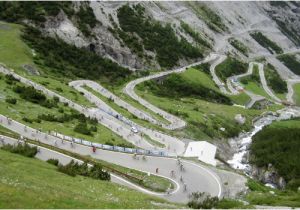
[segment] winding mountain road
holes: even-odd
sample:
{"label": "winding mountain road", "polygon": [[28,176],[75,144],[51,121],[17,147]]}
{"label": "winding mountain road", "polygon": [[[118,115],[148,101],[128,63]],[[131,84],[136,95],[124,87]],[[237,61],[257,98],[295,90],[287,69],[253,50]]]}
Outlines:
{"label": "winding mountain road", "polygon": [[[25,84],[31,86],[47,95],[51,97],[55,96],[59,98],[59,101],[67,104],[71,107],[88,117],[97,119],[100,123],[138,147],[151,150],[158,150],[166,152],[171,156],[183,155],[185,149],[185,143],[179,139],[155,130],[141,126],[123,116],[85,88],[86,85],[105,97],[113,100],[118,106],[122,107],[137,117],[170,130],[179,129],[186,126],[186,122],[177,117],[166,112],[151,104],[137,95],[134,90],[137,85],[145,81],[165,76],[172,73],[179,73],[184,71],[189,67],[206,62],[213,62],[210,68],[213,79],[223,93],[231,95],[240,93],[236,86],[232,85],[232,81],[252,74],[254,62],[249,63],[249,68],[247,73],[231,77],[226,80],[228,91],[215,72],[215,67],[227,58],[223,55],[211,54],[202,61],[183,67],[174,70],[163,72],[134,80],[128,83],[123,90],[123,92],[150,110],[161,116],[169,122],[169,125],[159,121],[147,113],[138,109],[126,102],[103,87],[99,84],[88,80],[79,80],[71,82],[69,85],[83,93],[88,100],[96,105],[96,108],[87,108],[76,103],[58,94],[15,73],[4,66],[0,65],[0,72],[11,75]],[[208,168],[189,161],[182,161],[186,172],[182,172],[178,166],[176,158],[164,157],[147,156],[146,161],[133,159],[131,154],[110,151],[98,149],[95,154],[90,147],[65,141],[64,143],[61,139],[28,127],[4,116],[0,114],[0,122],[3,126],[28,138],[36,140],[69,151],[75,152],[82,155],[89,155],[94,158],[99,159],[126,167],[150,173],[155,173],[155,169],[159,167],[159,175],[166,177],[176,183],[176,189],[169,194],[148,191],[121,178],[115,177],[112,181],[130,186],[147,193],[165,198],[171,201],[184,202],[188,201],[188,194],[195,191],[207,192],[213,196],[222,197],[222,186],[217,175],[212,172]],[[275,101],[279,100],[267,86],[262,65],[258,64],[259,68],[260,78],[265,90]],[[41,158],[62,158],[63,154],[41,151]],[[163,148],[158,148],[146,140],[141,133],[145,134],[155,141],[159,142],[166,146]],[[253,101],[257,100],[257,95],[250,92],[246,91]],[[137,133],[132,132],[132,126],[135,126],[139,132]],[[175,171],[176,177],[171,177],[170,172]],[[188,190],[184,192],[183,185],[186,185]],[[181,175],[185,183],[179,181]],[[14,142],[11,139],[7,142]]]}
{"label": "winding mountain road", "polygon": [[[146,160],[139,159],[139,160],[133,158],[131,154],[116,152],[105,150],[98,150],[93,154],[91,147],[86,146],[65,141],[51,135],[44,133],[1,115],[0,116],[0,121],[1,125],[29,139],[37,140],[37,141],[60,148],[64,150],[74,152],[78,154],[91,156],[93,158],[102,160],[130,168],[155,174],[156,168],[160,168],[158,175],[166,177],[174,182],[176,186],[175,190],[169,194],[163,193],[147,192],[149,193],[166,199],[175,202],[187,202],[189,193],[197,191],[205,192],[215,196],[221,197],[222,193],[222,189],[221,184],[217,175],[205,167],[192,162],[183,160],[181,161],[185,170],[181,171],[176,158],[167,158],[151,156],[147,156]],[[59,158],[59,156],[56,152],[57,155],[48,156],[44,158],[44,160],[51,158]],[[175,176],[171,176],[171,171],[174,170]],[[180,176],[182,176],[184,182],[180,182]],[[146,193],[145,189],[136,188]],[[184,190],[184,183],[187,187],[187,191]],[[117,182],[123,182],[119,178]]]}

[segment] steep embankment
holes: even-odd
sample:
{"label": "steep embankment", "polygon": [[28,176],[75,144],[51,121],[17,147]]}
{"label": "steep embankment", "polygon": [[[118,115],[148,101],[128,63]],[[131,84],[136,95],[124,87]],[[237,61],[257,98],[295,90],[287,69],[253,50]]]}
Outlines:
{"label": "steep embankment", "polygon": [[[292,49],[299,45],[299,24],[294,24],[299,18],[298,10],[299,6],[297,2],[287,2],[283,4],[266,2],[139,2],[62,2],[54,2],[50,3],[42,2],[29,3],[7,2],[0,3],[1,19],[13,22],[29,22],[42,30],[44,34],[58,37],[70,44],[74,44],[78,47],[83,47],[102,56],[112,59],[121,65],[140,69],[178,66],[198,60],[209,51],[216,51],[222,53],[229,52],[244,59],[248,56],[255,57],[262,55],[269,55],[274,52],[269,48],[268,44],[273,43],[280,49],[285,50]],[[255,39],[249,34],[259,34],[264,39]]]}
{"label": "steep embankment", "polygon": [[[300,119],[295,119],[277,122],[275,122],[268,126],[258,133],[253,137],[253,141],[250,147],[250,162],[255,165],[263,169],[258,170],[255,175],[259,179],[264,182],[271,183],[278,185],[284,189],[286,181],[288,189],[298,190],[297,189],[299,185],[300,176],[299,159],[300,135],[299,131],[300,125]],[[266,173],[271,173],[275,171],[272,177]],[[278,180],[281,175],[285,180]]]}

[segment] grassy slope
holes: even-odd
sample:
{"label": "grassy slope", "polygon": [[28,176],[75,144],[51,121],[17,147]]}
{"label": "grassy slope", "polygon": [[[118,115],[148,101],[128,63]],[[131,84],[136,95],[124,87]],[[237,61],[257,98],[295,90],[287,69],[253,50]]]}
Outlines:
{"label": "grassy slope", "polygon": [[[184,79],[191,81],[195,83],[199,83],[206,87],[214,90],[218,92],[220,92],[219,88],[218,88],[212,80],[210,76],[203,72],[192,68],[188,70],[181,74],[182,75]],[[245,105],[250,99],[248,95],[244,93],[240,93],[242,94],[230,96],[231,99],[236,103],[240,105]]]}
{"label": "grassy slope", "polygon": [[264,90],[260,82],[259,77],[258,66],[256,65],[254,65],[253,74],[249,76],[245,77],[240,81],[244,82],[242,81],[246,81],[248,82],[244,83],[244,88],[249,91],[253,93],[264,97],[270,99],[272,99]]}
{"label": "grassy slope", "polygon": [[[85,135],[72,131],[78,122],[75,120],[68,122],[62,123],[43,121],[40,123],[35,122],[31,123],[26,122],[21,119],[25,116],[31,119],[35,119],[40,114],[47,114],[62,115],[58,112],[58,108],[49,109],[22,99],[19,95],[12,91],[11,87],[5,83],[3,75],[0,81],[0,89],[4,90],[1,94],[0,113],[6,116],[8,116],[31,127],[36,128],[40,128],[44,131],[55,130],[66,135],[71,135],[75,137],[82,138],[95,142],[105,143],[106,142],[114,143],[115,144],[126,143],[122,138],[113,133],[107,128],[98,124],[97,127],[97,131],[92,138],[92,136]],[[17,104],[13,105],[9,104],[4,101],[7,96],[17,99]],[[66,113],[70,112],[70,108],[65,107],[60,103],[59,107],[64,109]],[[131,146],[129,142],[127,146]]]}
{"label": "grassy slope", "polygon": [[[35,67],[33,60],[33,53],[29,47],[22,41],[20,37],[21,31],[23,27],[19,25],[0,22],[0,62],[5,64],[7,67],[11,68],[21,75],[26,77],[36,82],[44,85],[50,89],[69,98],[82,104],[88,106],[92,106],[92,104],[88,103],[83,96],[67,85],[68,80],[67,82],[66,78],[61,78],[53,77],[47,74],[47,69],[39,69],[41,76],[33,76],[26,74],[26,71],[22,67],[23,64],[29,64]],[[61,88],[65,91],[61,93],[58,91],[56,91],[56,88]]]}
{"label": "grassy slope", "polygon": [[0,151],[0,168],[1,172],[0,177],[0,208],[164,208],[168,207],[166,202],[160,199],[149,196],[144,194],[113,183],[97,180],[79,176],[71,177],[57,171],[55,166],[46,163],[35,159],[27,158],[1,150]]}
{"label": "grassy slope", "polygon": [[[252,118],[258,115],[265,110],[251,110],[242,108],[219,104],[207,102],[203,100],[198,99],[186,98],[181,98],[181,100],[178,100],[156,96],[148,90],[143,83],[137,86],[136,92],[141,96],[150,102],[167,111],[178,111],[181,113],[187,114],[187,116],[180,116],[188,122],[188,127],[181,131],[174,131],[178,134],[192,138],[201,139],[211,139],[207,134],[202,128],[197,125],[192,125],[196,123],[194,122],[205,124],[209,127],[219,132],[219,127],[226,127],[226,124],[230,124],[234,122],[234,116],[239,113],[247,117],[247,124],[244,128],[245,130],[248,125],[249,127]],[[188,79],[214,89],[216,88],[213,82],[209,76],[200,71],[191,69],[181,74],[184,78]],[[216,122],[221,118],[227,122]],[[247,101],[245,99],[239,99]]]}
{"label": "grassy slope", "polygon": [[[66,97],[87,106],[91,106],[83,96],[68,86],[64,80],[64,78],[52,78],[51,75],[31,76],[25,73],[21,66],[24,64],[29,64],[33,65],[33,56],[31,51],[28,47],[20,38],[20,31],[22,26],[0,22],[0,38],[0,62],[15,70],[20,74],[36,82],[40,83],[50,89],[53,90]],[[20,101],[15,105],[9,105],[5,102],[0,104],[1,109],[0,113],[11,117],[14,119],[19,120],[26,116],[32,118],[36,117],[39,114],[50,113],[57,114],[57,110],[52,110],[27,102],[20,98],[12,91],[7,88],[3,78],[0,82],[1,91],[1,101],[4,101],[6,96],[15,97]],[[71,135],[80,138],[84,138],[95,142],[99,142],[103,143],[108,142],[115,144],[126,143],[125,141],[105,127],[99,124],[97,127],[98,131],[94,137],[84,135],[73,132],[74,123],[65,123],[65,124],[46,122],[41,123],[43,124],[34,123],[29,125],[35,128],[41,128],[46,131],[51,130],[56,130],[66,135]],[[63,92],[56,91],[58,87],[62,88]],[[41,71],[47,72],[46,68]],[[4,76],[0,74],[2,78]]]}
{"label": "grassy slope", "polygon": [[300,84],[298,84],[300,83],[296,84],[293,86],[294,92],[294,99],[296,104],[299,105],[300,105]]}
{"label": "grassy slope", "polygon": [[[247,184],[248,184],[250,191],[246,196],[246,200],[252,205],[259,205],[278,206],[300,207],[300,192],[288,191],[283,191],[267,187],[253,180],[249,180]],[[270,191],[274,191],[274,194],[271,194]]]}

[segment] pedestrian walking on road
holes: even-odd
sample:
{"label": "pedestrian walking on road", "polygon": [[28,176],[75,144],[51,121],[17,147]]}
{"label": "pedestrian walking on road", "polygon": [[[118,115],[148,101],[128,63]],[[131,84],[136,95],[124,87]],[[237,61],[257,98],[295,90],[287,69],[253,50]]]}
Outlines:
{"label": "pedestrian walking on road", "polygon": [[183,178],[184,177],[180,176],[180,181],[183,182]]}
{"label": "pedestrian walking on road", "polygon": [[188,191],[187,190],[187,184],[185,183],[184,182],[183,187],[184,192]]}
{"label": "pedestrian walking on road", "polygon": [[159,168],[156,168],[156,172],[158,175],[159,171]]}
{"label": "pedestrian walking on road", "polygon": [[96,147],[94,146],[92,148],[94,154],[96,151]]}
{"label": "pedestrian walking on road", "polygon": [[173,169],[170,173],[172,178],[173,177],[175,176],[175,173]]}
{"label": "pedestrian walking on road", "polygon": [[183,164],[180,164],[180,170],[183,171],[184,171],[184,169]]}

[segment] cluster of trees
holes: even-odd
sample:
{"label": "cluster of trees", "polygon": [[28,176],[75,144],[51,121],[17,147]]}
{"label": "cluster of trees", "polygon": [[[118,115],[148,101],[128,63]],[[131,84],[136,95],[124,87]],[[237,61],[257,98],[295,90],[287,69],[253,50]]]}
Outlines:
{"label": "cluster of trees", "polygon": [[[72,2],[59,2],[36,1],[32,2],[0,2],[0,19],[5,20],[9,22],[13,22],[22,23],[23,20],[31,20],[37,24],[42,25],[46,21],[47,17],[52,16],[54,17],[58,15],[60,11],[64,11],[65,15],[66,13],[69,18],[76,20],[77,25],[84,35],[88,36],[91,35],[90,29],[95,27],[97,23],[100,23],[96,18],[91,7],[87,3],[85,7],[82,3],[77,13],[74,9]],[[71,18],[75,16],[77,18]]]}
{"label": "cluster of trees", "polygon": [[[250,162],[260,167],[267,167],[270,162],[277,170],[280,175],[283,176],[288,183],[288,186],[293,189],[297,189],[300,185],[300,158],[299,154],[300,142],[300,129],[298,128],[280,127],[282,126],[275,127],[271,125],[265,128],[259,132],[253,137],[253,141],[250,147],[251,155]],[[300,123],[299,119],[295,119],[293,123]]]}
{"label": "cluster of trees", "polygon": [[260,86],[261,85],[259,73],[258,66],[256,65],[253,66],[253,71],[251,75],[247,76],[242,78],[241,81],[244,84],[248,84],[248,82],[254,82]]}
{"label": "cluster of trees", "polygon": [[[200,49],[192,46],[185,38],[181,37],[181,40],[178,39],[170,23],[164,26],[157,21],[152,20],[144,15],[144,8],[139,4],[135,5],[131,7],[127,4],[118,9],[118,13],[117,15],[119,20],[120,26],[122,30],[118,30],[119,35],[126,44],[135,51],[142,55],[144,50],[155,51],[157,55],[157,60],[162,67],[172,67],[177,64],[178,60],[181,58],[196,58],[203,57]],[[136,38],[134,34],[139,35]]]}
{"label": "cluster of trees", "polygon": [[201,64],[200,64],[196,66],[192,67],[194,68],[204,72],[205,73],[211,76],[210,71],[210,64],[208,63],[203,63]]}
{"label": "cluster of trees", "polygon": [[247,70],[248,65],[247,64],[232,57],[228,57],[223,63],[219,64],[216,68],[216,73],[220,79],[224,81],[229,77],[235,75],[241,74],[246,72]]}
{"label": "cluster of trees", "polygon": [[122,67],[108,59],[100,57],[94,53],[87,50],[83,48],[78,48],[74,45],[70,45],[61,40],[43,36],[40,31],[36,29],[31,27],[27,27],[24,31],[22,35],[23,40],[32,48],[36,50],[43,65],[50,67],[53,73],[57,75],[63,76],[71,78],[77,77],[94,80],[101,80],[108,83],[113,84],[123,83],[127,81],[132,72],[129,69]]}
{"label": "cluster of trees", "polygon": [[298,75],[300,75],[300,63],[297,59],[295,55],[289,54],[285,54],[287,55],[282,55],[278,56],[278,59],[282,62],[283,62],[285,66],[286,66],[293,72]]}
{"label": "cluster of trees", "polygon": [[13,85],[19,82],[20,81],[13,76],[11,75],[5,75],[5,82],[9,85]]}
{"label": "cluster of trees", "polygon": [[[160,85],[157,84],[153,81],[149,81],[145,82],[145,85],[149,87],[149,90],[158,95],[166,97],[178,98],[181,97],[188,97],[192,96],[198,98],[208,101],[218,103],[231,105],[232,103],[230,99],[222,94],[216,91],[203,86],[200,84],[196,84],[189,81],[186,81],[181,75],[177,74],[172,74],[165,78],[162,84]],[[171,95],[169,94],[172,93]]]}
{"label": "cluster of trees", "polygon": [[243,43],[236,39],[232,38],[230,40],[229,38],[229,43],[236,49],[246,56],[248,56],[248,52],[249,50]]}
{"label": "cluster of trees", "polygon": [[82,122],[78,123],[74,128],[74,131],[78,133],[82,133],[81,134],[93,136],[93,133],[91,132],[97,132],[97,127],[95,125],[89,126],[88,126],[86,122]]}
{"label": "cluster of trees", "polygon": [[85,35],[87,36],[91,35],[90,29],[95,27],[97,23],[100,23],[96,18],[94,14],[93,9],[89,6],[84,7],[81,5],[77,14],[76,15],[78,16],[77,21],[77,23],[81,32]]}
{"label": "cluster of trees", "polygon": [[287,85],[286,81],[283,80],[275,69],[275,67],[268,63],[265,69],[265,73],[266,79],[268,84],[274,92],[280,94],[285,93],[289,90],[287,90]]}
{"label": "cluster of trees", "polygon": [[79,121],[84,122],[89,121],[87,122],[94,124],[98,122],[94,119],[87,118],[82,114],[77,111],[72,109],[70,113],[65,113],[61,115],[47,114],[40,114],[38,115],[38,119],[47,121],[52,122],[57,122],[61,123],[68,122],[75,119]]}
{"label": "cluster of trees", "polygon": [[78,163],[73,160],[69,163],[65,165],[63,165],[59,164],[59,161],[55,159],[49,159],[47,162],[51,164],[55,165],[58,167],[58,171],[69,175],[74,177],[77,175],[89,177],[94,179],[98,179],[108,181],[110,181],[110,175],[108,172],[104,171],[101,165],[97,163],[93,164],[90,168],[86,162],[81,164]]}
{"label": "cluster of trees", "polygon": [[227,31],[228,29],[226,25],[224,23],[221,17],[215,12],[207,6],[204,4],[200,2],[191,2],[188,4],[191,4],[191,8],[193,8],[201,20],[203,20],[210,29],[216,32]]}
{"label": "cluster of trees", "polygon": [[38,119],[33,119],[30,121],[34,121],[41,122],[41,120],[52,122],[56,122],[61,123],[68,122],[74,120],[78,121],[78,124],[74,127],[74,131],[81,134],[93,136],[93,132],[97,132],[97,123],[98,123],[96,119],[91,119],[86,117],[82,114],[74,110],[71,110],[71,113],[65,113],[61,115],[47,114],[39,114],[37,118]]}
{"label": "cluster of trees", "polygon": [[16,104],[17,103],[17,99],[13,98],[7,98],[4,100],[8,103],[12,104]]}
{"label": "cluster of trees", "polygon": [[57,107],[58,105],[56,104],[60,101],[59,100],[56,96],[52,99],[47,99],[47,98],[42,92],[37,90],[30,86],[25,86],[17,85],[13,87],[13,90],[14,92],[19,94],[21,98],[28,101],[33,103],[38,104],[47,108]]}
{"label": "cluster of trees", "polygon": [[255,33],[250,33],[250,36],[254,39],[262,46],[268,50],[269,52],[273,54],[274,52],[272,51],[274,51],[278,54],[284,53],[283,52],[283,51],[281,47],[280,47],[274,42],[260,32],[253,32]]}
{"label": "cluster of trees", "polygon": [[8,2],[1,2],[0,5],[0,19],[10,22],[16,22],[20,23],[25,19],[31,20],[35,22],[36,23],[42,23],[46,21],[46,17],[49,16],[56,16],[61,10],[62,9],[65,13],[70,15],[73,14],[72,2],[49,2],[45,1],[23,2],[10,2],[6,1]]}
{"label": "cluster of trees", "polygon": [[211,49],[211,47],[212,47],[210,43],[197,32],[191,28],[188,24],[182,21],[181,21],[180,25],[183,30],[188,34],[195,40],[197,44],[203,45],[203,46]]}
{"label": "cluster of trees", "polygon": [[38,151],[37,147],[34,147],[30,146],[27,144],[26,143],[24,144],[18,143],[20,144],[14,145],[6,144],[1,147],[1,149],[14,153],[22,155],[26,157],[35,157]]}
{"label": "cluster of trees", "polygon": [[287,24],[283,21],[278,18],[280,17],[273,16],[272,19],[275,20],[275,21],[279,27],[280,31],[292,41],[295,45],[299,46],[300,44],[300,35],[299,31],[292,26],[290,25],[288,28]]}

